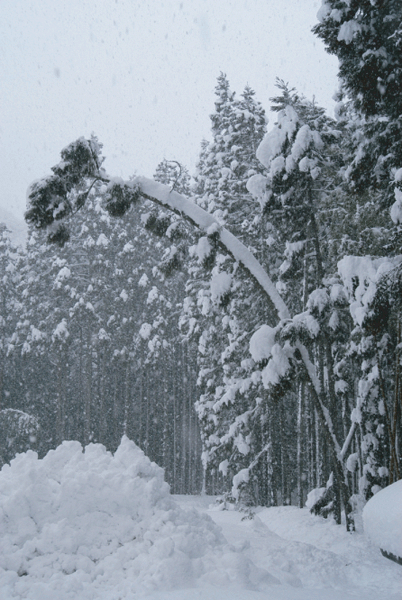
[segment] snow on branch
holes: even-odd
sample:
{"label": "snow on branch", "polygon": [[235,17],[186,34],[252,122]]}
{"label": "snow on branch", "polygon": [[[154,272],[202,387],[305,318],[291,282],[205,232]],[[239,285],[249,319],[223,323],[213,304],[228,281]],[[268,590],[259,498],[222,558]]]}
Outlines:
{"label": "snow on branch", "polygon": [[180,215],[190,221],[199,229],[208,233],[212,230],[218,228],[220,244],[251,274],[253,278],[261,287],[270,299],[278,314],[279,319],[285,320],[290,318],[289,310],[266,272],[251,252],[232,234],[225,228],[220,226],[214,217],[191,200],[172,190],[167,186],[143,177],[138,177],[128,183],[138,187],[142,196]]}
{"label": "snow on branch", "polygon": [[[278,314],[279,319],[290,319],[289,311],[266,272],[250,251],[234,236],[227,230],[219,225],[215,218],[191,200],[173,190],[168,186],[144,177],[137,177],[126,182],[120,178],[109,178],[101,167],[100,146],[95,138],[88,140],[81,138],[65,148],[61,154],[63,160],[52,169],[53,175],[32,184],[28,191],[28,206],[25,216],[26,220],[38,228],[47,228],[49,235],[48,240],[63,245],[69,238],[68,228],[64,224],[65,220],[82,207],[94,183],[98,181],[107,185],[106,200],[106,208],[112,216],[122,216],[141,196],[183,217],[208,234],[218,233],[220,245],[224,247],[235,260],[242,264],[268,296]],[[76,194],[80,184],[84,184],[89,190]]]}

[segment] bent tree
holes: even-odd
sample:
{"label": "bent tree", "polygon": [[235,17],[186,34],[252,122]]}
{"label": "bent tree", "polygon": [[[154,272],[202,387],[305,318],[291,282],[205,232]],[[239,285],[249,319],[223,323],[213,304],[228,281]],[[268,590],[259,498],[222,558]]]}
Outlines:
{"label": "bent tree", "polygon": [[[299,329],[288,308],[266,271],[255,257],[236,236],[219,224],[215,217],[187,198],[165,185],[143,177],[135,177],[128,181],[108,176],[102,166],[101,146],[95,137],[89,140],[80,138],[62,150],[60,163],[52,167],[52,174],[32,184],[28,194],[29,203],[25,218],[34,227],[47,230],[48,241],[62,245],[69,240],[69,222],[77,211],[82,209],[95,184],[103,184],[105,188],[105,207],[111,216],[121,217],[142,200],[147,200],[175,214],[198,229],[204,237],[205,245],[213,252],[217,248],[228,254],[238,263],[261,290],[271,314],[277,323],[275,327],[262,326],[252,337],[251,344],[256,361],[260,360],[264,387],[277,393],[281,385],[297,374],[306,382],[310,390],[312,400],[333,459],[335,496],[334,501],[340,504],[334,512],[340,522],[340,505],[344,507],[347,528],[353,528],[349,501],[351,494],[349,487],[346,463],[349,445],[353,435],[347,435],[342,445],[336,433],[329,408],[331,400],[328,396],[328,387],[324,383],[307,347],[298,333]],[[169,219],[162,218],[156,224],[154,214],[151,222],[147,224],[150,229],[161,228],[166,232],[169,228]],[[182,248],[172,248],[172,262],[178,261],[183,254]]]}

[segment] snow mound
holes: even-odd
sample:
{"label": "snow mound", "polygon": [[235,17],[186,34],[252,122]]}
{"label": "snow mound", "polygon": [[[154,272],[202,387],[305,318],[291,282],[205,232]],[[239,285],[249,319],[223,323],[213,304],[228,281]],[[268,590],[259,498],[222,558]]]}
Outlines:
{"label": "snow mound", "polygon": [[376,545],[386,552],[402,558],[402,480],[400,480],[380,491],[371,498],[364,507],[363,514],[364,531],[374,545]]}
{"label": "snow mound", "polygon": [[133,442],[124,437],[114,456],[99,444],[91,444],[84,448],[76,441],[65,442],[40,460],[32,450],[19,455],[0,472],[0,529],[2,536],[0,551],[0,588],[6,600],[91,600],[126,599],[158,591],[206,584],[250,587],[250,576],[256,581],[272,582],[273,578],[239,555],[227,545],[219,529],[208,516],[183,510],[175,503],[163,478],[163,470],[149,460]]}
{"label": "snow mound", "polygon": [[263,360],[271,357],[273,347],[275,344],[275,337],[277,332],[277,328],[272,328],[264,323],[250,338],[249,346],[249,350],[252,357],[255,362],[259,362]]}

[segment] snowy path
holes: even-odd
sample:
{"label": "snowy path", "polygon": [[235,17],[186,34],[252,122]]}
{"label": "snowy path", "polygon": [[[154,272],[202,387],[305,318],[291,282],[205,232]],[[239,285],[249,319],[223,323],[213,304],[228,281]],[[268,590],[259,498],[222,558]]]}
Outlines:
{"label": "snowy path", "polygon": [[260,510],[252,520],[246,519],[242,521],[243,514],[233,511],[220,511],[208,509],[211,505],[209,498],[195,498],[183,496],[175,496],[182,508],[193,507],[206,512],[222,529],[227,541],[246,556],[258,567],[267,571],[280,582],[276,585],[270,585],[269,592],[261,592],[231,589],[226,591],[217,589],[187,591],[187,596],[178,594],[156,596],[163,599],[220,600],[254,600],[347,600],[352,599],[371,600],[402,600],[402,568],[381,556],[377,549],[369,546],[365,537],[358,533],[351,535],[332,522],[311,516],[307,509],[301,510],[295,507],[280,507]]}

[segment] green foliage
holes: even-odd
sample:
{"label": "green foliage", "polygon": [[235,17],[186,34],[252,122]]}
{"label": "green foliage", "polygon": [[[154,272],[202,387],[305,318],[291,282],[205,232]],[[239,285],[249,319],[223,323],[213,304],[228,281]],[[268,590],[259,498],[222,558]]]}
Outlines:
{"label": "green foliage", "polygon": [[144,224],[147,231],[151,232],[159,237],[162,237],[166,235],[168,228],[172,225],[172,220],[171,216],[160,212],[155,211],[151,211],[147,216]]}
{"label": "green foliage", "polygon": [[66,187],[65,183],[58,175],[53,175],[34,183],[31,187],[29,195],[29,207],[25,214],[26,221],[38,228],[44,228],[52,224],[55,219],[60,219],[71,213],[71,205],[67,198],[67,194],[70,190]]}
{"label": "green foliage", "polygon": [[113,217],[122,217],[129,209],[133,205],[138,202],[140,195],[140,190],[139,186],[125,183],[122,181],[112,180],[109,184],[105,196],[105,207],[108,213]]}
{"label": "green foliage", "polygon": [[339,74],[342,85],[342,94],[346,93],[352,101],[355,109],[364,118],[360,131],[363,135],[357,145],[348,170],[348,178],[359,192],[365,189],[381,190],[382,196],[379,202],[379,210],[388,209],[395,200],[393,174],[402,164],[402,25],[402,6],[399,0],[386,0],[379,2],[368,0],[324,0],[320,13],[321,22],[312,29],[326,44],[327,50],[339,58]]}
{"label": "green foliage", "polygon": [[[26,221],[38,228],[46,228],[56,221],[63,219],[72,213],[70,194],[74,188],[86,178],[100,178],[99,170],[101,162],[100,154],[101,150],[96,138],[89,140],[80,138],[68,146],[61,152],[62,161],[51,169],[55,174],[32,184],[29,195],[29,207],[25,214]],[[54,241],[59,241],[64,235],[55,235]],[[81,195],[79,205],[83,197]]]}
{"label": "green foliage", "polygon": [[65,182],[67,188],[70,189],[75,186],[84,178],[94,178],[98,173],[102,162],[101,155],[101,147],[95,137],[92,137],[91,140],[86,140],[82,137],[69,145],[61,151],[61,155],[62,161],[57,165],[52,168],[53,173]]}
{"label": "green foliage", "polygon": [[339,58],[339,75],[345,91],[354,101],[357,109],[367,116],[386,115],[392,119],[399,118],[402,112],[402,6],[399,0],[383,0],[375,2],[371,0],[325,0],[320,12],[321,22],[312,29],[325,43],[328,51]]}

